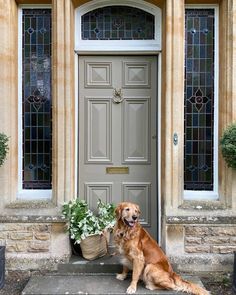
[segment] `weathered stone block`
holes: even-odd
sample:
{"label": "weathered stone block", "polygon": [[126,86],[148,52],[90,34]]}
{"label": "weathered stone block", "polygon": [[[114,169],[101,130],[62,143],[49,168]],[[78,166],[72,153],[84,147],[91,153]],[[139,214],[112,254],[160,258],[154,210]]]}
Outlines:
{"label": "weathered stone block", "polygon": [[186,244],[202,244],[202,239],[198,237],[186,237],[185,240]]}
{"label": "weathered stone block", "polygon": [[50,244],[48,242],[38,241],[32,241],[34,242],[30,242],[28,250],[28,252],[48,252],[50,247]]}
{"label": "weathered stone block", "polygon": [[230,240],[230,244],[236,244],[236,237],[231,237]]}
{"label": "weathered stone block", "polygon": [[215,253],[221,254],[225,254],[234,253],[232,252],[236,251],[236,246],[233,246],[227,245],[225,246],[212,246],[212,252]]}
{"label": "weathered stone block", "polygon": [[35,239],[40,240],[41,240],[45,241],[50,239],[50,234],[48,233],[38,232],[34,234]]}
{"label": "weathered stone block", "polygon": [[10,233],[9,238],[13,240],[32,240],[33,236],[34,235],[30,232],[12,232],[14,233]]}
{"label": "weathered stone block", "polygon": [[208,245],[196,245],[194,246],[185,246],[185,252],[190,253],[210,253],[210,246]]}
{"label": "weathered stone block", "polygon": [[214,244],[212,245],[217,244],[215,245],[220,244],[225,244],[229,243],[230,239],[229,237],[223,237],[217,236],[219,237],[214,236],[212,237],[204,237],[203,239],[203,243],[210,244]]}
{"label": "weathered stone block", "polygon": [[212,235],[221,236],[236,236],[236,227],[212,227]]}
{"label": "weathered stone block", "polygon": [[7,239],[8,235],[8,232],[6,231],[2,231],[4,232],[0,232],[0,240],[4,240]]}
{"label": "weathered stone block", "polygon": [[191,226],[186,226],[185,229],[185,235],[188,236],[200,236],[198,237],[206,236],[211,234],[210,229],[209,227]]}
{"label": "weathered stone block", "polygon": [[18,242],[7,241],[6,253],[7,252],[27,252],[28,246],[28,242],[16,241]]}
{"label": "weathered stone block", "polygon": [[51,225],[47,224],[37,224],[39,225],[34,225],[34,228],[33,228],[35,232],[50,232],[51,230]]}
{"label": "weathered stone block", "polygon": [[4,224],[0,224],[0,231],[26,231],[26,226],[23,224],[6,223]]}

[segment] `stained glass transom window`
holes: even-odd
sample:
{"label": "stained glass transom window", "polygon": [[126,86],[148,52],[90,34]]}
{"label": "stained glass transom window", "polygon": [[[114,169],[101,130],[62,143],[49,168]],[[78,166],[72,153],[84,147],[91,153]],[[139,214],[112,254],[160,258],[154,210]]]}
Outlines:
{"label": "stained glass transom window", "polygon": [[22,103],[23,141],[23,189],[51,189],[51,147],[52,142],[51,113],[51,9],[23,9],[22,38]]}
{"label": "stained glass transom window", "polygon": [[81,29],[82,33],[82,39],[85,40],[150,40],[154,40],[154,15],[137,8],[125,6],[110,6],[96,9],[87,13],[82,16],[82,25]]}
{"label": "stained glass transom window", "polygon": [[215,54],[214,41],[215,36],[214,34],[215,22],[214,9],[186,9],[185,14],[185,102],[184,121],[185,125],[184,166],[184,190],[202,190],[209,191],[213,190],[213,170],[214,166],[213,160],[214,144],[214,52]]}

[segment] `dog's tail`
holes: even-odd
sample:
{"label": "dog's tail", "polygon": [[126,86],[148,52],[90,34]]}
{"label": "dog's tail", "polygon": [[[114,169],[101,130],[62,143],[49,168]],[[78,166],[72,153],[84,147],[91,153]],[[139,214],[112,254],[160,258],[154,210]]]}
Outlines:
{"label": "dog's tail", "polygon": [[173,277],[172,278],[175,286],[174,290],[176,291],[180,291],[196,295],[209,295],[210,293],[206,290],[196,284],[190,282],[185,280],[180,276],[175,273],[173,273]]}
{"label": "dog's tail", "polygon": [[185,292],[189,294],[200,295],[210,295],[210,293],[209,292],[198,285],[185,280],[180,276],[171,270],[165,271],[164,272],[163,267],[158,267],[158,265],[150,264],[148,264],[145,268],[143,275],[143,279],[146,284],[146,288],[153,290],[161,288],[166,289],[177,291]]}

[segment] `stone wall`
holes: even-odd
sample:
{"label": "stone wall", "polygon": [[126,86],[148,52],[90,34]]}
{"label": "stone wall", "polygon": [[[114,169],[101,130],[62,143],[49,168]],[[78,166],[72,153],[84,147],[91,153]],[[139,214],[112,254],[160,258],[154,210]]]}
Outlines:
{"label": "stone wall", "polygon": [[51,224],[16,224],[6,223],[4,224],[0,224],[0,242],[5,243],[6,245],[6,252],[17,253],[41,253],[50,252],[51,234],[52,227]]}
{"label": "stone wall", "polygon": [[223,216],[208,214],[208,216],[204,214],[200,216],[193,215],[189,216],[174,216],[168,217],[163,221],[166,225],[166,234],[167,240],[165,250],[167,255],[170,259],[176,271],[185,272],[208,272],[212,271],[231,272],[233,271],[234,257],[233,253],[236,251],[236,216]]}
{"label": "stone wall", "polygon": [[14,223],[6,222],[0,224],[0,245],[6,245],[6,270],[22,270],[20,271],[28,270],[56,270],[58,263],[68,262],[71,254],[68,235],[65,231],[65,223],[59,223],[43,222],[39,223],[29,222],[18,222]]}
{"label": "stone wall", "polygon": [[186,253],[207,253],[226,254],[233,253],[236,249],[236,226],[204,226],[203,225],[199,226],[188,226],[190,225],[184,227],[185,235],[185,249],[184,247]]}

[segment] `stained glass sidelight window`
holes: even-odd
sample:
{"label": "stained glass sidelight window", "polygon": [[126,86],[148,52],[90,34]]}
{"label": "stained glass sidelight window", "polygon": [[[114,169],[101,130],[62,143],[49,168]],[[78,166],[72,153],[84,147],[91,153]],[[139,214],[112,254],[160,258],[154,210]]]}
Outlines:
{"label": "stained glass sidelight window", "polygon": [[51,150],[52,146],[51,109],[51,9],[23,9],[22,38],[22,109],[23,135],[23,189],[51,189]]}
{"label": "stained glass sidelight window", "polygon": [[209,191],[213,190],[213,171],[214,167],[213,163],[214,141],[214,56],[215,52],[214,43],[215,33],[214,35],[215,21],[214,9],[186,9],[185,16],[185,105],[184,119],[185,127],[184,164],[184,190],[202,190]]}
{"label": "stained glass sidelight window", "polygon": [[149,39],[150,40],[154,39],[154,16],[149,13],[137,8],[125,6],[108,6],[91,11],[82,16],[82,28],[81,28],[83,40],[145,40]]}

